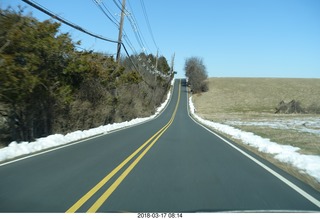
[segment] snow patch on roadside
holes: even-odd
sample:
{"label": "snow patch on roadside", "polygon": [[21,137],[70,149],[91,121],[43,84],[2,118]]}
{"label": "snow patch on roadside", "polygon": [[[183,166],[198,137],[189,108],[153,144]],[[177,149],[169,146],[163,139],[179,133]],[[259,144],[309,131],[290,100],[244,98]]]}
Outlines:
{"label": "snow patch on roadside", "polygon": [[295,130],[299,132],[309,133],[313,134],[320,135],[320,118],[308,117],[301,119],[297,118],[289,119],[291,118],[285,119],[278,119],[276,120],[272,119],[268,120],[266,119],[262,119],[255,121],[227,121],[226,124],[230,125],[234,125],[247,126],[268,127],[276,129],[287,130]]}
{"label": "snow patch on roadside", "polygon": [[[55,134],[45,137],[37,139],[33,142],[11,142],[7,147],[0,149],[0,162],[17,157],[33,153],[54,147],[62,145],[101,134],[106,134],[112,131],[123,128],[139,124],[145,122],[154,118],[165,108],[169,101],[171,94],[171,89],[167,95],[166,99],[156,110],[155,114],[149,117],[142,118],[138,118],[120,123],[115,123],[102,126],[94,128],[87,130],[80,130],[69,133],[65,135],[59,134]],[[171,83],[173,86],[174,78]]]}
{"label": "snow patch on roadside", "polygon": [[189,105],[191,114],[201,123],[212,128],[217,130],[223,133],[230,135],[235,139],[241,140],[244,143],[252,147],[256,148],[260,151],[266,153],[273,154],[276,159],[282,162],[290,164],[293,166],[315,178],[320,183],[320,156],[314,155],[304,155],[297,152],[301,149],[290,145],[283,145],[272,142],[268,139],[258,136],[250,132],[246,132],[228,125],[218,123],[206,120],[198,116],[195,112],[195,108],[192,101],[192,96],[189,99]]}

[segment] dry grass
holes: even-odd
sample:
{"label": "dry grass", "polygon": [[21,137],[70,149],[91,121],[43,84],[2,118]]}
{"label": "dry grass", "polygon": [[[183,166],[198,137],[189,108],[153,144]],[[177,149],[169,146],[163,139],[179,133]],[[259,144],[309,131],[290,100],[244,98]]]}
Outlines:
{"label": "dry grass", "polygon": [[248,132],[252,132],[259,136],[263,137],[264,138],[269,138],[272,142],[276,142],[280,144],[286,145],[290,145],[298,147],[302,148],[299,152],[299,153],[316,155],[320,155],[320,136],[318,135],[313,134],[309,133],[304,133],[294,130],[288,130],[274,129],[266,127],[248,126],[236,126],[236,127]]}
{"label": "dry grass", "polygon": [[303,106],[307,107],[313,103],[320,103],[320,79],[297,79],[263,78],[211,78],[208,80],[209,92],[203,93],[193,100],[194,101],[198,111],[204,114],[221,113],[245,113],[249,112],[260,113],[274,113],[275,109],[279,102],[283,100],[286,102],[293,100],[300,101]]}
{"label": "dry grass", "polygon": [[[250,121],[273,120],[283,120],[311,118],[320,118],[320,115],[310,115],[294,114],[288,115],[274,114],[275,108],[281,100],[288,102],[292,100],[300,101],[302,107],[307,107],[314,103],[320,103],[320,79],[294,79],[272,78],[208,78],[209,91],[201,94],[195,95],[193,99],[198,115],[202,117],[216,122],[229,124],[227,123],[231,121],[241,121],[246,122]],[[272,141],[282,144],[287,144],[301,148],[300,153],[320,155],[320,136],[317,134],[305,133],[289,129],[284,130],[267,127],[262,127],[243,125],[237,125],[237,128],[254,133],[265,138],[269,138]],[[261,153],[250,147],[238,142],[248,149],[254,152],[295,176],[311,185],[315,188],[320,191],[320,185],[314,180],[294,168],[279,162],[270,155]]]}
{"label": "dry grass", "polygon": [[[204,93],[197,95],[193,98],[194,103],[197,110],[197,114],[206,119],[222,123],[228,123],[228,121],[249,121],[287,119],[300,119],[313,117],[320,118],[320,115],[290,114],[292,115],[280,114],[274,114],[276,105],[282,100],[287,101],[294,99],[301,102],[302,106],[308,106],[314,103],[320,103],[320,79],[294,79],[256,78],[211,78],[208,80],[209,92]],[[295,130],[282,130],[266,127],[261,128],[246,126],[238,126],[238,128],[251,132],[281,144],[287,144],[302,148],[302,153],[311,154],[316,154],[320,155],[320,136],[308,133],[302,133]]]}

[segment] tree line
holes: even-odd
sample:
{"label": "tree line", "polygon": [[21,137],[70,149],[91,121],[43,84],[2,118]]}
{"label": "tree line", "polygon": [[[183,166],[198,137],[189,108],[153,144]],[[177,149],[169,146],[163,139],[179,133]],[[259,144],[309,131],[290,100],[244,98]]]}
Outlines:
{"label": "tree line", "polygon": [[[0,128],[2,142],[17,141],[29,141],[55,133],[65,133],[76,130],[93,128],[101,125],[128,120],[138,117],[151,115],[164,99],[169,88],[172,77],[169,73],[170,69],[164,56],[157,59],[152,55],[141,54],[123,58],[119,66],[115,61],[113,56],[92,51],[80,51],[78,48],[82,42],[73,42],[69,34],[59,32],[60,23],[51,20],[39,21],[31,15],[24,15],[23,10],[15,11],[9,8],[0,10],[0,111],[3,122]],[[144,61],[148,62],[148,66],[155,66],[157,60],[157,69],[145,70]]]}

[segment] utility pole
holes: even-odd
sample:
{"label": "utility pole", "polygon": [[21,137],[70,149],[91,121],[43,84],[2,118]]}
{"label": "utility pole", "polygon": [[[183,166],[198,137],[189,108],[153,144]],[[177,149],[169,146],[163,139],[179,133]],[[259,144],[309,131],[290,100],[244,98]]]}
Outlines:
{"label": "utility pole", "polygon": [[171,64],[171,73],[172,75],[174,71],[173,68],[174,70],[174,65],[175,53],[174,53],[172,57]]}
{"label": "utility pole", "polygon": [[122,35],[123,25],[125,13],[125,8],[126,0],[122,0],[122,6],[120,22],[119,31],[118,39],[117,52],[116,60],[119,66],[120,62],[120,55],[122,40]]}
{"label": "utility pole", "polygon": [[158,61],[158,54],[159,50],[157,50],[156,59],[155,68],[157,71]]}

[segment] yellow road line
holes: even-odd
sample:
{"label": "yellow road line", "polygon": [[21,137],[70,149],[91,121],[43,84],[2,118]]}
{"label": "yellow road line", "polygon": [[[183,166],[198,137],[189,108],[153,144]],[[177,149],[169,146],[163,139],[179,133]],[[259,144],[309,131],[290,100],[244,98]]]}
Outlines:
{"label": "yellow road line", "polygon": [[153,141],[134,161],[118,178],[105,192],[91,207],[87,212],[89,213],[93,213],[97,211],[101,206],[109,197],[115,190],[125,178],[138,163],[145,155],[157,141],[165,132],[170,126],[172,124],[176,114],[180,99],[180,86],[179,84],[178,100],[173,114],[169,122],[164,126],[165,128]]}
{"label": "yellow road line", "polygon": [[164,127],[161,129],[149,139],[141,146],[134,152],[129,156],[113,170],[105,177],[95,186],[81,198],[71,207],[65,212],[68,213],[73,213],[75,212],[88,200],[104,185],[120,170],[137,154],[154,138],[166,127]]}
{"label": "yellow road line", "polygon": [[163,132],[158,135],[156,139],[153,140],[153,141],[134,161],[120,176],[106,191],[92,206],[87,212],[92,213],[96,212],[101,206],[109,197],[115,190],[125,178],[138,163],[162,135],[170,125],[171,123],[163,130]]}
{"label": "yellow road line", "polygon": [[158,131],[141,146],[129,156],[120,164],[114,169],[95,186],[75,203],[75,204],[66,211],[66,213],[74,213],[111,179],[115,174],[119,171],[131,160],[144,148],[150,143],[150,144],[133,162],[104,193],[91,207],[87,212],[96,212],[106,200],[112,193],[120,184],[136,165],[169,127],[172,123],[175,117],[178,107],[180,100],[181,80],[179,84],[178,97],[177,103],[175,109],[168,123]]}

